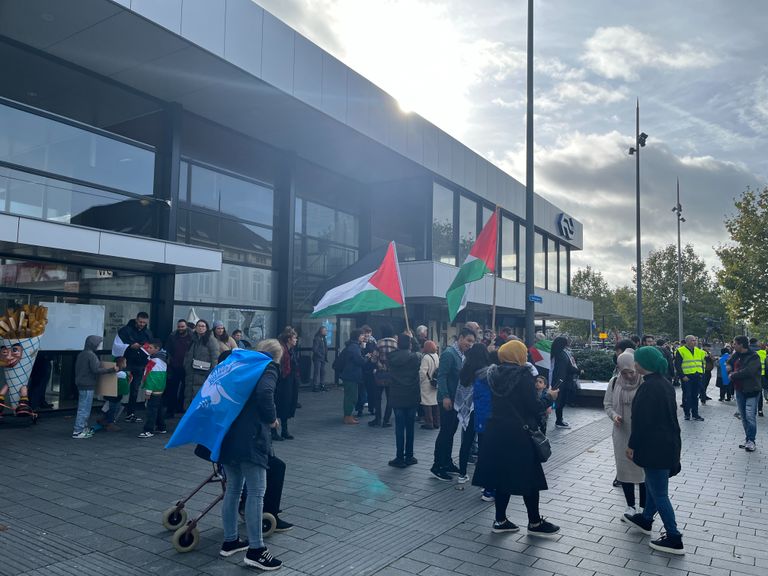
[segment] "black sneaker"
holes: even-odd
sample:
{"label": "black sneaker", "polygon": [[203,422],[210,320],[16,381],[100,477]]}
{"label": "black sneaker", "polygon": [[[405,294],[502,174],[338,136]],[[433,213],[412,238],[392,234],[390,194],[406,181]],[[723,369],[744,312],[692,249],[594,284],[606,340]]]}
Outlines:
{"label": "black sneaker", "polygon": [[404,459],[396,458],[394,459],[389,461],[388,464],[389,466],[399,468],[404,468],[408,467]]}
{"label": "black sneaker", "polygon": [[389,422],[383,422],[381,426],[383,428],[393,427],[391,426],[393,425]]}
{"label": "black sneaker", "polygon": [[430,470],[433,477],[439,480],[444,481],[452,481],[452,477],[443,470],[437,466],[433,465]]}
{"label": "black sneaker", "polygon": [[449,465],[444,468],[444,471],[449,474],[460,474],[460,471],[458,467],[452,462]]}
{"label": "black sneaker", "polygon": [[690,421],[691,417],[687,415],[683,417],[685,421]]}
{"label": "black sneaker", "polygon": [[414,457],[410,457],[405,459],[405,463],[407,466],[411,466],[417,464],[418,464],[418,460]]}
{"label": "black sneaker", "polygon": [[555,425],[557,428],[561,428],[566,429],[570,428],[570,424],[569,423],[565,421],[560,421],[562,422],[556,422]]}
{"label": "black sneaker", "polygon": [[368,426],[373,427],[379,427],[381,426],[381,422],[375,419],[368,422]]}
{"label": "black sneaker", "polygon": [[282,439],[286,440],[290,440],[294,439],[294,436],[289,433],[285,432],[284,431],[281,435]]}
{"label": "black sneaker", "polygon": [[699,415],[695,415],[691,418],[695,421],[704,421],[704,418]]}
{"label": "black sneaker", "polygon": [[285,532],[290,530],[293,528],[293,524],[290,523],[283,520],[278,517],[276,520],[275,532]]}
{"label": "black sneaker", "polygon": [[492,529],[492,533],[519,532],[519,527],[505,518],[502,522],[494,521]]}
{"label": "black sneaker", "polygon": [[612,486],[615,487],[621,487],[622,485],[620,481],[616,478],[613,481]]}
{"label": "black sneaker", "polygon": [[527,531],[529,535],[549,538],[557,536],[561,528],[547,521],[542,517],[541,520],[537,525],[528,524]]}
{"label": "black sneaker", "polygon": [[663,552],[679,555],[684,555],[685,553],[681,535],[672,536],[662,533],[661,537],[655,540],[650,541],[649,545],[652,549]]}
{"label": "black sneaker", "polygon": [[763,417],[764,415],[763,411],[762,410],[758,411],[758,417]]}
{"label": "black sneaker", "polygon": [[223,557],[228,557],[239,552],[247,550],[249,546],[249,543],[247,539],[238,538],[237,540],[226,542],[223,543],[219,553]]}
{"label": "black sneaker", "polygon": [[282,566],[282,561],[276,558],[265,547],[260,549],[249,548],[246,554],[244,562],[248,566],[252,566],[266,571],[277,570]]}
{"label": "black sneaker", "polygon": [[652,527],[653,521],[646,520],[642,514],[638,513],[633,515],[625,514],[624,517],[627,523],[647,535],[652,535]]}

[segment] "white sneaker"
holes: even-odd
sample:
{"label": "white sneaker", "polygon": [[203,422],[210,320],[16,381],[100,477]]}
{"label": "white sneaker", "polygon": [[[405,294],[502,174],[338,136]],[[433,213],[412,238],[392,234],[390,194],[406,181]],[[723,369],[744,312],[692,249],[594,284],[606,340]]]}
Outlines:
{"label": "white sneaker", "polygon": [[138,438],[150,438],[154,436],[155,435],[151,432],[143,432],[138,435]]}
{"label": "white sneaker", "polygon": [[78,433],[73,433],[72,436],[73,439],[85,439],[90,438],[94,435],[91,429],[86,429]]}
{"label": "white sneaker", "polygon": [[468,482],[469,480],[468,475],[459,475],[457,478],[457,479],[458,484],[464,484]]}

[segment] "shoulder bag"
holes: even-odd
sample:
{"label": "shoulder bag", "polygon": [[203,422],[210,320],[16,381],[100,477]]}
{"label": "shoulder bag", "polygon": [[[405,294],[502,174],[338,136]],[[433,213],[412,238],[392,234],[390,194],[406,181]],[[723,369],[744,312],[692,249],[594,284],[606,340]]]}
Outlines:
{"label": "shoulder bag", "polygon": [[536,455],[539,462],[546,462],[550,457],[552,451],[550,441],[540,429],[532,429],[526,424],[525,424],[514,406],[513,407],[515,413],[522,424],[523,424],[522,428],[530,437]]}

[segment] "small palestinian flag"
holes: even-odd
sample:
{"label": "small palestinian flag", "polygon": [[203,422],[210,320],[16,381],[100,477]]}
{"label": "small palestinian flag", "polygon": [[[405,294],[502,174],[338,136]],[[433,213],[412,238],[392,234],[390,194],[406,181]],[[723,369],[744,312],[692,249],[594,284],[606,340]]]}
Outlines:
{"label": "small palestinian flag", "polygon": [[[404,307],[404,296],[395,246],[394,242],[390,242],[383,259],[363,258],[334,279],[342,281],[327,290],[314,308],[313,317],[360,313]],[[355,277],[346,281],[350,273],[355,273]]]}
{"label": "small palestinian flag", "polygon": [[551,352],[552,340],[543,339],[538,341],[532,346],[529,349],[529,351],[533,364],[539,367],[547,370],[551,370],[551,359],[550,354]]}
{"label": "small palestinian flag", "polygon": [[468,284],[482,279],[485,274],[494,273],[496,264],[498,231],[498,212],[496,210],[483,228],[471,250],[446,293],[450,321],[453,322],[459,312],[466,307],[467,299]]}

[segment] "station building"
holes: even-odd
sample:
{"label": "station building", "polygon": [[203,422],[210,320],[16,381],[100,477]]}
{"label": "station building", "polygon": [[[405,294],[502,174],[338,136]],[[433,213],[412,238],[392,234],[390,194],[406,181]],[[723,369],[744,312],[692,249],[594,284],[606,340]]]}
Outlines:
{"label": "station building", "polygon": [[[163,337],[172,331],[176,318],[222,319],[230,332],[240,327],[253,339],[275,335],[287,323],[297,327],[306,346],[321,321],[332,328],[331,345],[340,343],[356,323],[400,320],[398,312],[352,318],[310,319],[319,285],[380,245],[396,240],[411,322],[428,324],[435,339],[446,341],[456,327],[449,325],[444,293],[484,223],[498,204],[502,215],[497,287],[498,323],[522,328],[525,303],[525,186],[417,114],[403,112],[391,96],[250,0],[0,0],[0,309],[26,303],[57,302],[103,305],[105,344],[109,347],[117,329],[143,309],[150,313],[153,332]],[[592,303],[570,296],[571,253],[582,248],[583,224],[538,195],[535,201],[535,276],[537,321],[592,317]],[[459,319],[490,324],[491,277],[471,286],[468,309]],[[70,371],[74,352],[52,350],[54,391],[64,400],[71,395]]]}

